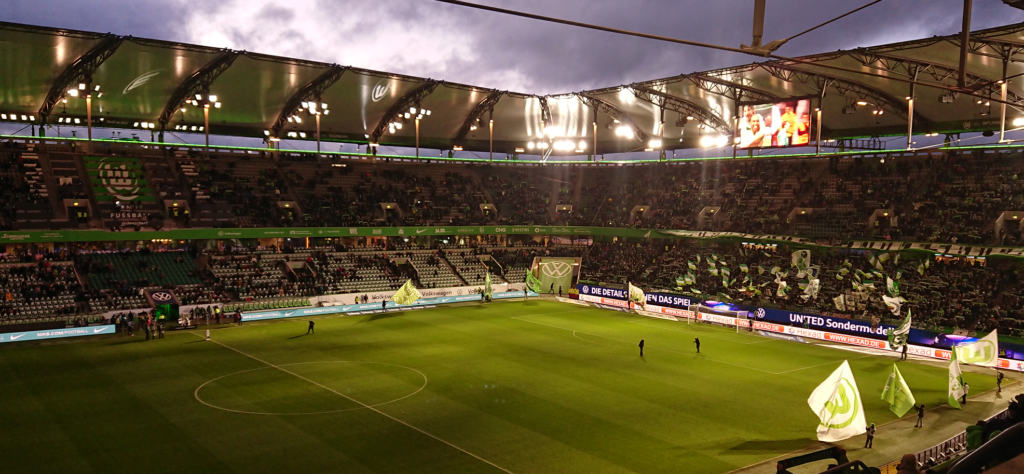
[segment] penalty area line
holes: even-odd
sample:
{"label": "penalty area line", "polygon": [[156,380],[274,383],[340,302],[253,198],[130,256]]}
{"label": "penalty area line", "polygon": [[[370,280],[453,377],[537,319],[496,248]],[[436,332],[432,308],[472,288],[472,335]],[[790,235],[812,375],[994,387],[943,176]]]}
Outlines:
{"label": "penalty area line", "polygon": [[[508,474],[514,474],[513,472],[469,451],[411,424],[386,413],[370,405],[368,405],[308,378],[302,376],[286,369],[263,360],[212,339],[209,341],[249,358],[302,380],[335,394],[398,423],[429,437],[459,451]],[[191,333],[203,339],[205,337],[195,333]]]}

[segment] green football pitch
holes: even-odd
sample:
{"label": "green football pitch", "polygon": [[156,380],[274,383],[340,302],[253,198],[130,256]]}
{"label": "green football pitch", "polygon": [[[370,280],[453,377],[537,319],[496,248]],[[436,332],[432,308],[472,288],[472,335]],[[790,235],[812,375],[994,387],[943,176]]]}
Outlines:
{"label": "green football pitch", "polygon": [[[166,339],[147,342],[141,336],[0,347],[0,472],[282,472],[589,473],[622,472],[722,473],[814,445],[817,420],[805,402],[812,390],[845,360],[850,360],[870,421],[879,425],[896,419],[879,396],[895,359],[762,337],[719,327],[650,319],[635,315],[543,301],[518,301],[362,316],[318,318],[315,335],[306,335],[307,320],[282,320],[212,329],[212,341],[204,341],[199,331],[170,333]],[[946,370],[941,365],[907,362],[899,366],[919,401],[934,407],[946,404]],[[974,394],[993,388],[992,376],[964,374]],[[693,337],[701,337],[701,355],[694,354]],[[637,343],[646,339],[645,358],[640,358]]]}

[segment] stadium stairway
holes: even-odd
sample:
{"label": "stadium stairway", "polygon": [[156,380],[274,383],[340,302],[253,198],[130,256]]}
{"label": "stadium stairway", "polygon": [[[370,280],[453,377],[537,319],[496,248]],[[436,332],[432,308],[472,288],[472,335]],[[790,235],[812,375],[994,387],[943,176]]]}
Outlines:
{"label": "stadium stairway", "polygon": [[447,267],[460,283],[460,285],[467,285],[467,281],[464,278],[455,268],[447,258],[442,256],[439,259],[442,264]]}
{"label": "stadium stairway", "polygon": [[42,174],[43,183],[46,189],[54,191],[48,193],[48,196],[52,211],[54,220],[68,220],[67,211],[57,191],[58,187],[51,162],[47,153],[37,153],[37,162]]}

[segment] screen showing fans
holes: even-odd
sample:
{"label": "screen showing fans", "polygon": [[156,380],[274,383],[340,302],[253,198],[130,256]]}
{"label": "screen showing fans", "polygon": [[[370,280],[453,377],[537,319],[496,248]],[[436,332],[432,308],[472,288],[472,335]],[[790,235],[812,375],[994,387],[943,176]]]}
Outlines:
{"label": "screen showing fans", "polygon": [[808,145],[811,132],[811,108],[809,99],[779,102],[775,104],[747,105],[741,106],[741,113],[739,127],[739,148],[758,148],[800,146]]}

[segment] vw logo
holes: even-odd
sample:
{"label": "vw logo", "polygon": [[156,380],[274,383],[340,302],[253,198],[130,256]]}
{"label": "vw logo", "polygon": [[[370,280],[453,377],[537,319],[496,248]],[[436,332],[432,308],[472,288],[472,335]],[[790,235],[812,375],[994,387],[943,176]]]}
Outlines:
{"label": "vw logo", "polygon": [[570,274],[572,270],[572,266],[565,262],[561,261],[556,261],[554,262],[545,262],[545,264],[542,268],[542,272],[549,277],[554,278],[562,278]]}
{"label": "vw logo", "polygon": [[163,302],[170,301],[172,298],[172,294],[165,292],[159,292],[155,293],[152,293],[151,297],[154,301],[158,301]]}
{"label": "vw logo", "polygon": [[387,95],[390,90],[390,87],[387,82],[387,79],[382,79],[375,85],[373,89],[371,98],[373,102],[378,102],[382,100]]}
{"label": "vw logo", "polygon": [[107,163],[103,163],[96,172],[103,186],[120,201],[129,201],[138,198],[140,187],[138,186],[139,178],[136,171],[130,169],[124,164],[119,165]]}
{"label": "vw logo", "polygon": [[756,317],[759,319],[764,319],[766,315],[766,311],[762,308],[758,308],[756,312]]}
{"label": "vw logo", "polygon": [[589,294],[589,287],[586,285],[585,284],[582,288],[582,292],[585,294]]}

